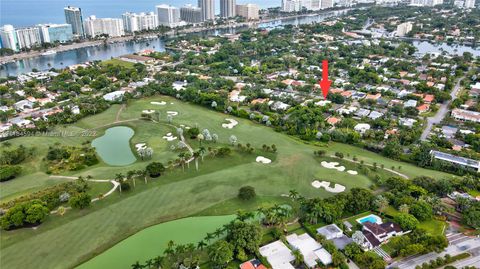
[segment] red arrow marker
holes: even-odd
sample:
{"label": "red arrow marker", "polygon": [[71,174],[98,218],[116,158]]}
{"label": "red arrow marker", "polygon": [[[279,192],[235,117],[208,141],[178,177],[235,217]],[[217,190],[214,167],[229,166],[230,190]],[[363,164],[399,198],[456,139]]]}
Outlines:
{"label": "red arrow marker", "polygon": [[322,63],[322,79],[319,83],[323,93],[324,99],[326,99],[329,92],[329,91],[332,81],[328,80],[328,60],[323,60]]}

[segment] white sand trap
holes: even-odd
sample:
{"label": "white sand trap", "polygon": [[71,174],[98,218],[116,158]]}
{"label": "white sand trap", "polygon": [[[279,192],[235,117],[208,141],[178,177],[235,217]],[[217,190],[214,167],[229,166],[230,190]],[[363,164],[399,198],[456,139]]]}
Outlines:
{"label": "white sand trap", "polygon": [[337,162],[330,162],[322,161],[321,164],[324,168],[331,169],[335,169],[341,172],[345,171],[345,167],[343,166],[338,166],[338,167],[336,166],[340,164]]}
{"label": "white sand trap", "polygon": [[172,102],[169,104],[173,105],[175,103]]}
{"label": "white sand trap", "polygon": [[152,105],[163,105],[161,106],[166,105],[166,102],[162,101],[160,102],[151,102]]}
{"label": "white sand trap", "polygon": [[142,113],[148,114],[152,114],[156,111],[154,110],[143,110]]}
{"label": "white sand trap", "polygon": [[146,148],[146,143],[139,143],[135,145],[137,151],[140,151],[138,150],[142,149]]}
{"label": "white sand trap", "polygon": [[175,111],[167,111],[167,114],[173,116],[177,116],[179,113]]}
{"label": "white sand trap", "polygon": [[164,139],[170,142],[171,141],[173,141],[177,139],[177,137],[172,136],[172,133],[167,133],[164,137],[163,135],[163,139]]}
{"label": "white sand trap", "polygon": [[349,173],[351,175],[358,175],[358,172],[353,170],[348,170],[347,173]]}
{"label": "white sand trap", "polygon": [[313,187],[318,189],[320,188],[324,188],[327,192],[336,193],[344,192],[346,188],[345,187],[345,186],[339,184],[335,184],[333,188],[329,186],[331,185],[331,183],[327,181],[320,181],[316,180],[311,183],[311,184]]}
{"label": "white sand trap", "polygon": [[262,156],[258,156],[256,159],[256,162],[260,163],[267,164],[271,163],[271,160]]}
{"label": "white sand trap", "polygon": [[230,129],[234,128],[237,124],[238,126],[238,121],[237,121],[233,119],[230,119],[226,118],[228,119],[224,119],[230,123],[223,123],[222,126],[224,128]]}

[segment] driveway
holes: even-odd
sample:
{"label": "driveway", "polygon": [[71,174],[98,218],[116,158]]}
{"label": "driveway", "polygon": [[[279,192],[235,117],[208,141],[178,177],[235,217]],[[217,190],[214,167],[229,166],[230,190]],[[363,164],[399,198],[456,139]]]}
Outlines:
{"label": "driveway", "polygon": [[451,104],[453,100],[455,100],[460,89],[460,84],[464,77],[461,77],[457,82],[452,91],[450,95],[452,99],[440,105],[439,109],[436,114],[432,117],[427,118],[427,125],[423,132],[422,131],[421,140],[423,141],[427,140],[427,138],[431,131],[434,125],[441,123],[449,111],[450,104]]}

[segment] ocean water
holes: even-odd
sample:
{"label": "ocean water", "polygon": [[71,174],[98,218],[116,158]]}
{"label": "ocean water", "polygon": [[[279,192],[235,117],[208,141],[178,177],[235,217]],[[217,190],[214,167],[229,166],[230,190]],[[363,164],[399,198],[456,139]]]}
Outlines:
{"label": "ocean water", "polygon": [[[68,5],[81,7],[84,18],[93,15],[100,17],[121,17],[121,14],[128,11],[133,12],[147,12],[154,11],[154,6],[161,4],[168,4],[179,7],[188,4],[197,5],[197,0],[0,0],[0,25],[11,24],[17,27],[33,25],[40,23],[65,23],[63,8]],[[256,3],[262,8],[272,7],[281,5],[281,0],[237,0],[237,3]],[[219,0],[216,0],[215,6],[218,14],[219,10]]]}

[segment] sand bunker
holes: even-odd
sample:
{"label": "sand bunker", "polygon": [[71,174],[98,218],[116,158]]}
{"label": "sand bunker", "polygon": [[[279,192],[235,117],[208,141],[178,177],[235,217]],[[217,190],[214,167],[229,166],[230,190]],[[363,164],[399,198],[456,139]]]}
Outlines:
{"label": "sand bunker", "polygon": [[260,163],[267,164],[271,163],[271,160],[262,156],[258,156],[256,159],[256,162]]}
{"label": "sand bunker", "polygon": [[145,149],[146,147],[146,143],[139,143],[135,145],[135,147],[137,151],[137,152],[142,149]]}
{"label": "sand bunker", "polygon": [[167,140],[168,141],[173,141],[177,139],[177,137],[175,137],[171,134],[173,133],[167,133],[164,137],[163,135],[163,139]]}
{"label": "sand bunker", "polygon": [[151,102],[152,105],[163,105],[161,106],[166,105],[166,102],[162,101],[160,102]]}
{"label": "sand bunker", "polygon": [[337,162],[330,162],[322,161],[321,164],[324,168],[331,169],[335,169],[341,172],[345,171],[345,167],[343,166],[337,166],[340,164]]}
{"label": "sand bunker", "polygon": [[152,114],[156,111],[154,110],[143,110],[142,113],[147,114]]}
{"label": "sand bunker", "polygon": [[349,173],[351,175],[358,175],[358,172],[353,170],[348,170],[347,173]]}
{"label": "sand bunker", "polygon": [[237,121],[233,119],[230,119],[226,118],[228,119],[224,119],[230,123],[223,123],[222,126],[224,128],[230,129],[234,128],[237,124],[238,126],[238,121]]}
{"label": "sand bunker", "polygon": [[167,111],[167,114],[173,116],[177,116],[179,113],[175,111]]}
{"label": "sand bunker", "polygon": [[320,188],[324,188],[327,192],[336,193],[344,192],[346,188],[345,187],[345,186],[339,184],[335,184],[333,188],[329,186],[331,185],[331,183],[327,181],[320,181],[316,180],[311,183],[311,184],[313,187],[318,189]]}

